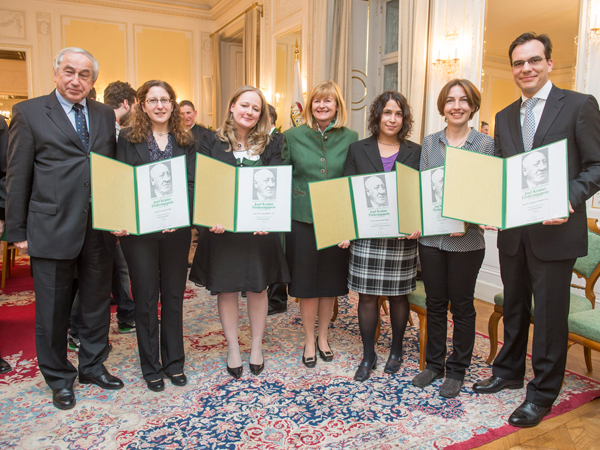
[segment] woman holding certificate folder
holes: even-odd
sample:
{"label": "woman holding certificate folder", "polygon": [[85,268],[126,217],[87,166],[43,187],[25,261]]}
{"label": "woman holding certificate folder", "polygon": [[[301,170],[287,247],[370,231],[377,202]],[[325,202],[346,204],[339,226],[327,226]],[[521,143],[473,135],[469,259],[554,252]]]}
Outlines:
{"label": "woman holding certificate folder", "polygon": [[[219,315],[228,346],[227,372],[236,379],[242,376],[243,369],[238,339],[238,322],[239,314],[238,295],[240,291],[246,291],[248,313],[251,331],[251,350],[249,362],[250,371],[258,376],[264,368],[262,341],[266,323],[268,307],[267,287],[275,283],[286,283],[290,281],[289,274],[279,235],[260,231],[253,233],[236,233],[226,232],[221,224],[215,224],[196,251],[189,279],[204,286],[210,291],[218,292],[217,300]],[[281,153],[279,147],[270,137],[270,119],[267,103],[261,91],[251,86],[243,86],[235,92],[229,102],[230,108],[226,115],[223,126],[214,132],[206,133],[201,144],[201,153],[234,166],[264,166],[281,164]]]}
{"label": "woman holding certificate folder", "polygon": [[[327,333],[336,297],[347,294],[348,246],[350,242],[341,243],[340,246],[317,250],[308,187],[309,182],[341,177],[349,145],[358,140],[358,133],[345,127],[347,117],[345,104],[338,86],[332,81],[319,83],[310,90],[303,116],[304,124],[284,132],[283,154],[284,164],[292,164],[292,231],[286,235],[286,255],[290,269],[292,282],[289,287],[289,296],[300,298],[300,311],[305,334],[305,344],[302,361],[307,368],[315,368],[317,351],[323,361],[333,361],[334,355],[328,342]],[[315,323],[318,315],[319,320],[317,340],[315,342]]]}
{"label": "woman holding certificate folder", "polygon": [[[384,373],[393,374],[400,370],[402,359],[402,343],[409,313],[408,294],[416,289],[417,254],[417,239],[420,232],[416,232],[406,238],[360,239],[352,242],[350,249],[350,260],[348,282],[348,288],[359,293],[358,313],[359,327],[364,349],[363,358],[355,374],[354,379],[361,382],[369,379],[371,370],[376,368],[375,338],[379,314],[379,296],[387,296],[390,304],[390,315],[392,330],[392,343],[389,357],[384,369]],[[410,107],[405,97],[397,91],[387,91],[377,97],[371,105],[368,124],[371,137],[357,142],[350,145],[344,171],[345,176],[393,171],[397,161],[418,170],[421,152],[421,146],[407,139],[413,123]]]}
{"label": "woman holding certificate folder", "polygon": [[[184,386],[187,382],[184,367],[185,356],[183,340],[183,298],[186,284],[188,256],[191,237],[190,227],[136,236],[128,235],[125,229],[115,235],[119,235],[123,252],[128,265],[135,308],[136,330],[142,373],[149,389],[153,391],[164,391],[163,375],[167,375],[175,386]],[[131,127],[122,130],[118,141],[116,159],[133,166],[157,162],[150,174],[156,197],[167,193],[172,185],[168,165],[158,162],[182,155],[186,155],[188,191],[191,205],[192,201],[195,167],[195,155],[192,136],[183,129],[176,94],[170,85],[163,81],[153,80],[143,84],[137,91],[137,104]],[[158,309],[159,296],[161,304],[161,325],[159,328]]]}
{"label": "woman holding certificate folder", "polygon": [[[447,235],[421,237],[419,241],[419,252],[426,295],[428,338],[426,352],[426,368],[412,379],[412,384],[418,387],[425,387],[437,379],[446,377],[439,391],[441,396],[451,398],[459,395],[467,369],[470,365],[475,338],[476,312],[473,303],[476,280],[485,255],[485,243],[482,229],[476,224],[466,224],[466,232]],[[492,138],[469,127],[468,122],[479,109],[481,101],[480,91],[469,81],[464,79],[454,79],[445,85],[440,92],[437,103],[439,113],[445,118],[447,125],[445,129],[424,138],[420,163],[420,170],[443,166],[445,159],[445,147],[450,146],[490,155],[494,154],[494,142]],[[449,303],[454,325],[452,353],[446,361],[447,315]],[[432,178],[432,191],[441,182]]]}

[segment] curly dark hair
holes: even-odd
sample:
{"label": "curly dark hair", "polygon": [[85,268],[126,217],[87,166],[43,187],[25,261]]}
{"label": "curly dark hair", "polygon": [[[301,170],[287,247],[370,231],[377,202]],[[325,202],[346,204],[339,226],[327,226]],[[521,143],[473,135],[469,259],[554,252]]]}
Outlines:
{"label": "curly dark hair", "polygon": [[104,89],[104,103],[114,109],[118,109],[125,100],[128,100],[129,105],[131,106],[135,103],[136,97],[136,92],[129,83],[120,81],[113,81]]}
{"label": "curly dark hair", "polygon": [[368,121],[368,128],[373,136],[378,137],[380,132],[380,127],[381,119],[385,106],[389,100],[394,100],[398,105],[402,112],[402,126],[398,134],[398,137],[401,142],[405,141],[409,136],[412,129],[413,121],[411,110],[406,98],[399,92],[390,90],[383,93],[374,99],[370,107]]}
{"label": "curly dark hair", "polygon": [[172,111],[168,123],[169,132],[175,139],[178,145],[183,146],[193,143],[193,136],[185,130],[180,113],[180,107],[176,100],[176,94],[172,87],[166,82],[158,80],[150,80],[143,84],[137,91],[137,97],[138,101],[135,106],[135,113],[131,121],[131,131],[129,138],[132,143],[139,143],[147,141],[152,132],[152,125],[148,116],[144,111],[142,106],[146,99],[147,94],[151,88],[156,86],[161,87],[166,90],[171,100]]}

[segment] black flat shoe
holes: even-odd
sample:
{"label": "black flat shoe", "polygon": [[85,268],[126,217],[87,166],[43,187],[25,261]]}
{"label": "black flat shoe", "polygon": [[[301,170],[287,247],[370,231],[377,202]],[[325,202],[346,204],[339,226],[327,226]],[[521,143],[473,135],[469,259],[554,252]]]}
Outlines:
{"label": "black flat shoe", "polygon": [[147,386],[150,390],[155,392],[159,392],[163,391],[165,387],[164,380],[162,379],[157,379],[159,380],[151,381],[147,381]]}
{"label": "black flat shoe", "polygon": [[316,365],[317,360],[315,355],[311,357],[306,358],[304,354],[305,350],[305,347],[302,358],[302,360],[303,364],[308,368],[314,368]]}
{"label": "black flat shoe", "polygon": [[389,358],[388,359],[384,368],[384,373],[390,374],[394,374],[398,372],[401,367],[402,361],[402,355],[398,356],[397,356],[390,354]]}
{"label": "black flat shoe", "polygon": [[4,359],[0,358],[0,374],[2,374],[10,372],[12,370],[10,365]]}
{"label": "black flat shoe", "polygon": [[170,378],[173,385],[178,386],[185,386],[187,383],[187,378],[185,374],[181,374],[179,375],[175,375],[168,377]]}
{"label": "black flat shoe", "polygon": [[377,365],[377,355],[372,363],[364,360],[360,363],[358,368],[354,376],[354,380],[361,382],[363,382],[369,379],[372,370],[376,369]]}
{"label": "black flat shoe", "polygon": [[227,366],[227,371],[230,375],[236,379],[240,379],[242,375],[243,371],[243,366],[241,366],[234,368]]}
{"label": "black flat shoe", "polygon": [[545,407],[526,401],[525,401],[512,413],[508,420],[509,424],[516,427],[520,427],[524,428],[537,426],[545,416],[549,414],[551,410],[551,407]]}
{"label": "black flat shoe", "polygon": [[76,405],[76,401],[73,389],[71,388],[62,388],[60,389],[53,389],[53,405],[57,408],[63,410],[67,410],[72,408]]}
{"label": "black flat shoe", "polygon": [[250,363],[249,364],[250,371],[255,375],[259,375],[264,369],[264,362],[259,365],[257,365]]}
{"label": "black flat shoe", "polygon": [[318,341],[317,339],[316,343],[316,347],[319,353],[320,358],[324,361],[326,362],[330,362],[334,359],[334,354],[331,350],[331,349],[327,351],[323,351],[319,348]]}

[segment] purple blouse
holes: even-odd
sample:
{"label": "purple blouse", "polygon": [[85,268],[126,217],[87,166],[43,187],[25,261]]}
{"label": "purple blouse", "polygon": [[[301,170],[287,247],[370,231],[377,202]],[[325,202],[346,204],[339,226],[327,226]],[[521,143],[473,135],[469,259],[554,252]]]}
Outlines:
{"label": "purple blouse", "polygon": [[391,171],[394,166],[398,153],[397,151],[396,153],[388,157],[381,157],[385,173],[386,172]]}

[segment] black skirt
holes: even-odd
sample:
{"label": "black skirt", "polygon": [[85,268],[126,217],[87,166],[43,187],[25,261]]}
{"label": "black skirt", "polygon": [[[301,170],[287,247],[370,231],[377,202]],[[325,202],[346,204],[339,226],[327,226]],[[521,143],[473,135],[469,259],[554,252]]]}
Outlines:
{"label": "black skirt", "polygon": [[336,246],[320,250],[317,250],[313,224],[296,221],[292,221],[292,231],[286,235],[286,255],[292,279],[288,289],[289,295],[298,298],[331,297],[346,295],[348,291],[347,281],[348,271],[349,251]]}
{"label": "black skirt", "polygon": [[291,280],[278,233],[271,233],[267,235],[261,236],[250,233],[229,233],[217,234],[210,232],[201,233],[202,237],[196,251],[189,277],[191,281],[206,287],[209,291],[224,292],[261,292],[274,283],[287,283]]}

